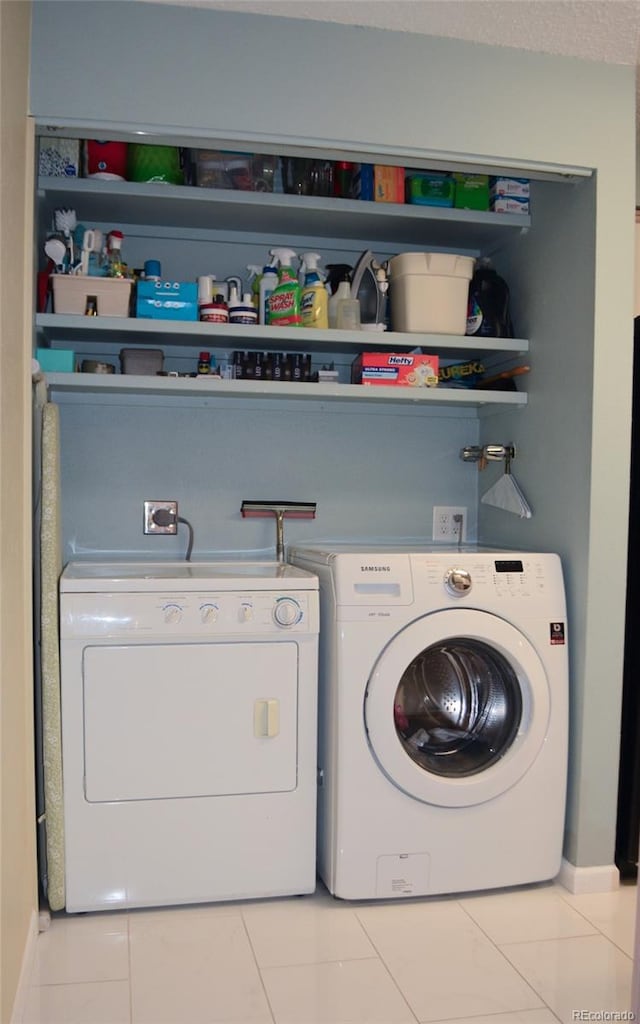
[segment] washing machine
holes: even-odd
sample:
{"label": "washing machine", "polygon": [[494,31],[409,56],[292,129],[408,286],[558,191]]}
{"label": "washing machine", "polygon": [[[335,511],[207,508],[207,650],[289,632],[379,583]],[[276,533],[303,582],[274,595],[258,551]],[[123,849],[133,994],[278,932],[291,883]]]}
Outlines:
{"label": "washing machine", "polygon": [[67,565],[60,580],[62,740],[66,909],[72,912],[301,894],[315,889],[318,582],[313,573],[282,563],[75,563]]}
{"label": "washing machine", "polygon": [[318,871],[332,894],[345,899],[375,899],[482,890],[552,879],[561,863],[567,770],[568,692],[567,625],[561,564],[558,555],[470,549],[332,546],[291,549],[290,560],[319,576],[320,584],[320,688],[318,826]]}

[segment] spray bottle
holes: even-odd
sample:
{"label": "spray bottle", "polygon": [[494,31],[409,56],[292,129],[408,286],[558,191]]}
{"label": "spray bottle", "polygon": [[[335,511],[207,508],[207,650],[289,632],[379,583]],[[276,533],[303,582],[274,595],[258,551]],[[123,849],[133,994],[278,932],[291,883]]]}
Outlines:
{"label": "spray bottle", "polygon": [[277,263],[277,259],[271,251],[271,262],[264,266],[260,278],[258,292],[258,324],[265,325],[269,324],[269,298],[278,283],[278,275],[276,267]]}
{"label": "spray bottle", "polygon": [[258,265],[253,265],[249,264],[246,268],[249,273],[248,279],[251,289],[252,302],[257,310],[259,310],[259,296],[260,282],[262,274],[262,268]]}
{"label": "spray bottle", "polygon": [[269,324],[275,326],[300,326],[301,322],[300,307],[300,286],[296,275],[293,269],[292,262],[296,255],[293,250],[286,248],[273,248],[270,255],[279,261],[278,283],[268,299],[269,319]]}
{"label": "spray bottle", "polygon": [[305,270],[304,285],[302,289],[300,303],[302,324],[306,327],[319,328],[328,328],[328,296],[326,287],[321,277],[318,265],[321,255],[310,252],[303,254],[301,268]]}

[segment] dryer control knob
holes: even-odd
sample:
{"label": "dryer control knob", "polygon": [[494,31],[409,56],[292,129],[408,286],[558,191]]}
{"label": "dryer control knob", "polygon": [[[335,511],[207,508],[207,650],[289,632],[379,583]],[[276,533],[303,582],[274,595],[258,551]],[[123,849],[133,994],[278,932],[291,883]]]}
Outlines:
{"label": "dryer control knob", "polygon": [[238,614],[238,618],[240,622],[249,622],[253,620],[253,606],[248,602],[243,602],[240,606]]}
{"label": "dryer control knob", "polygon": [[472,581],[469,572],[463,569],[457,568],[452,568],[447,571],[444,580],[445,589],[453,596],[459,597],[469,592],[472,586]]}
{"label": "dryer control knob", "polygon": [[297,601],[292,598],[280,598],[277,602],[273,610],[273,618],[278,625],[285,627],[292,626],[300,622],[302,615],[302,611]]}
{"label": "dryer control knob", "polygon": [[218,605],[209,604],[204,604],[200,606],[201,622],[204,624],[217,622],[219,610]]}
{"label": "dryer control knob", "polygon": [[172,604],[164,605],[163,611],[165,623],[170,624],[180,623],[182,617],[182,608],[178,605]]}

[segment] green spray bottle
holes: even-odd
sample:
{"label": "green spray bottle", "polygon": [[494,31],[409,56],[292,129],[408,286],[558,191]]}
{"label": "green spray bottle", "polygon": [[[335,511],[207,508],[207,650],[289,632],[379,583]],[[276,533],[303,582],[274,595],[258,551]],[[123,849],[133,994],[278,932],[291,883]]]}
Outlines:
{"label": "green spray bottle", "polygon": [[295,251],[287,248],[273,248],[270,254],[279,261],[278,278],[278,284],[269,297],[268,301],[269,311],[269,324],[273,326],[301,326],[300,297],[301,291],[297,276],[293,268],[293,261],[296,257]]}

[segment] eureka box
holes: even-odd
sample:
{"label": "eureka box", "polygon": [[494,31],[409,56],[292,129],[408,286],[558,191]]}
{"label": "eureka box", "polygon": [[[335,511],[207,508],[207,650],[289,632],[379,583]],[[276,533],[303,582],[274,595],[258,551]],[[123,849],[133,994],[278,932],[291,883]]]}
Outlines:
{"label": "eureka box", "polygon": [[439,356],[435,355],[387,352],[364,352],[357,357],[352,365],[352,383],[367,385],[384,385],[418,387],[435,387],[438,382]]}

